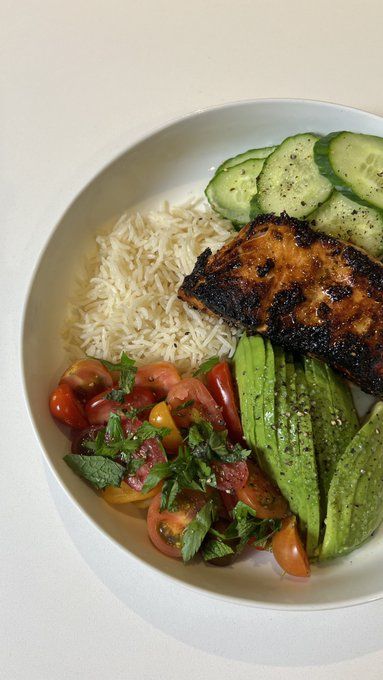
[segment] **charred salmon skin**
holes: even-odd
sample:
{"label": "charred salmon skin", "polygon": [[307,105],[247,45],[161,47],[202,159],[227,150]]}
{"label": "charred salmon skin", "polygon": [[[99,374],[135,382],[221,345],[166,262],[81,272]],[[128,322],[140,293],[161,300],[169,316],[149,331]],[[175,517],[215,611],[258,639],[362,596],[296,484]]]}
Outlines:
{"label": "charred salmon skin", "polygon": [[322,359],[369,394],[383,396],[383,265],[355,246],[319,232],[314,232],[306,222],[293,219],[284,213],[280,216],[262,215],[241,229],[234,239],[213,255],[209,248],[199,256],[191,274],[185,277],[178,294],[180,298],[196,308],[218,316],[253,333],[257,332],[289,350]]}

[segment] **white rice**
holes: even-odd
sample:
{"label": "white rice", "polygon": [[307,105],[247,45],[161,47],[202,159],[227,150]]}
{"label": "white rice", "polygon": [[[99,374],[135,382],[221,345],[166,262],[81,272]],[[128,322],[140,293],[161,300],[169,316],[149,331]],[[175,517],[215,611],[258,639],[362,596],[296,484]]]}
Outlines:
{"label": "white rice", "polygon": [[72,359],[87,354],[116,362],[123,350],[140,364],[161,360],[173,361],[183,373],[191,371],[207,358],[214,355],[232,355],[236,344],[237,331],[221,321],[192,309],[177,298],[177,291],[185,275],[191,272],[197,257],[208,246],[214,251],[221,247],[233,234],[232,225],[219,217],[207,207],[198,207],[196,200],[182,205],[171,206],[166,202],[162,209],[144,214],[123,215],[109,233],[97,237],[97,254],[86,263],[86,276],[79,282],[77,292],[71,303],[64,331],[65,345]]}

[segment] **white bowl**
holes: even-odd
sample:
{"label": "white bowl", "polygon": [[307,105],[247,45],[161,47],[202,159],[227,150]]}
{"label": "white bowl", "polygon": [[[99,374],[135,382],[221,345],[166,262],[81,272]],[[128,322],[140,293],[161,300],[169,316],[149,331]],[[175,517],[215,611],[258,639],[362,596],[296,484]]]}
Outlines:
{"label": "white bowl", "polygon": [[52,225],[52,233],[34,273],[25,309],[22,343],[25,386],[31,417],[46,458],[57,479],[77,505],[104,534],[107,539],[115,541],[144,563],[158,570],[158,576],[164,575],[212,595],[246,604],[275,608],[310,609],[331,608],[369,601],[383,596],[383,530],[352,555],[313,569],[312,577],[306,581],[283,576],[270,555],[257,552],[230,567],[221,569],[202,564],[184,565],[162,555],[151,545],[147,536],[143,512],[129,506],[124,510],[107,505],[68,468],[62,459],[69,443],[48,412],[48,395],[67,363],[60,336],[64,310],[82,261],[95,236],[102,227],[127,209],[156,205],[164,198],[179,200],[201,193],[215,167],[224,159],[247,149],[275,144],[287,136],[305,131],[324,133],[343,129],[383,136],[383,118],[362,111],[332,104],[300,100],[257,100],[232,104],[195,113],[172,123],[143,138],[103,169],[79,194],[57,225]]}

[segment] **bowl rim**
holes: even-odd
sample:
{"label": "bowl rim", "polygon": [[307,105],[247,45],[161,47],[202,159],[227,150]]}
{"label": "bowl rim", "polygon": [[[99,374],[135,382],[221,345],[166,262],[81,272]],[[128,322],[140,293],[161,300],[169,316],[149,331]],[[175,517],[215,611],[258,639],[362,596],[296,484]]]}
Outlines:
{"label": "bowl rim", "polygon": [[92,526],[119,549],[146,568],[166,579],[200,595],[236,605],[278,611],[296,612],[323,611],[356,606],[373,602],[383,598],[383,588],[366,596],[360,596],[353,598],[340,598],[332,602],[313,604],[275,603],[215,592],[206,587],[187,583],[181,577],[164,572],[161,568],[149,563],[122,544],[100,525],[76,498],[53,464],[43,443],[31,410],[26,379],[25,347],[26,341],[26,318],[35,279],[51,240],[65,215],[69,212],[77,199],[92,183],[103,172],[125,154],[137,147],[143,142],[175,125],[196,117],[214,112],[239,108],[250,105],[309,104],[319,108],[340,109],[347,111],[354,111],[365,116],[369,119],[383,120],[383,116],[359,108],[330,101],[300,98],[254,98],[234,100],[200,108],[166,119],[163,123],[148,127],[146,131],[134,134],[127,145],[121,142],[122,147],[110,157],[110,147],[104,147],[96,157],[96,164],[99,155],[103,158],[96,172],[92,172],[75,192],[66,208],[60,211],[53,226],[45,236],[38,255],[29,275],[23,297],[23,304],[21,313],[18,339],[19,343],[19,357],[23,397],[30,422],[44,460],[57,483],[75,506]]}

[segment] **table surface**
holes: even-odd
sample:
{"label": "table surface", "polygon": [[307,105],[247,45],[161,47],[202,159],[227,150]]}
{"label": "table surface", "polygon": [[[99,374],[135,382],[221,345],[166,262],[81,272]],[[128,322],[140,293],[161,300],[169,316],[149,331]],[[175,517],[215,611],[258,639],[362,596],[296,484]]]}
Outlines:
{"label": "table surface", "polygon": [[273,612],[220,603],[159,579],[101,536],[73,506],[46,467],[25,411],[18,360],[21,311],[33,266],[54,223],[80,188],[100,169],[100,159],[114,156],[139,134],[180,114],[227,101],[263,97],[299,97],[338,102],[383,114],[381,83],[383,56],[381,34],[383,7],[381,0],[323,0],[318,4],[307,0],[193,0],[75,0],[4,0],[0,3],[1,61],[1,175],[2,237],[1,296],[3,336],[1,411],[3,423],[0,486],[1,539],[0,578],[1,601],[0,664],[3,679],[42,680],[124,678],[165,680],[203,678],[311,678],[380,678],[383,661],[383,602],[330,612],[304,613]]}

